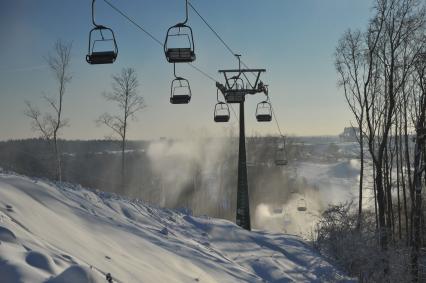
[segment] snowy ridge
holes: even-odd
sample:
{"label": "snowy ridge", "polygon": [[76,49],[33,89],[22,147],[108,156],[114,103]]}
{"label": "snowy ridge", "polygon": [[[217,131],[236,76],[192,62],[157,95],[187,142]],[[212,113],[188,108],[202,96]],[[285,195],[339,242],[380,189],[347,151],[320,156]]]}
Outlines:
{"label": "snowy ridge", "polygon": [[317,254],[297,236],[269,233],[260,231],[248,232],[228,221],[216,219],[195,217],[176,211],[151,207],[140,201],[132,201],[115,195],[92,191],[70,184],[55,184],[10,174],[0,174],[0,282],[47,282],[51,283],[68,282],[107,282],[104,275],[111,272],[114,282],[301,282],[347,282],[351,280]]}

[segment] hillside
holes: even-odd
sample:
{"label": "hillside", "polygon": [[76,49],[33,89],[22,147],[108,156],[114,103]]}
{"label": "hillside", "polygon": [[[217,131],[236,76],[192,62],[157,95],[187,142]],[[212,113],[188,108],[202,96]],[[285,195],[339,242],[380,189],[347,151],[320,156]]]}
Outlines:
{"label": "hillside", "polygon": [[345,282],[349,281],[333,266],[312,250],[310,246],[297,236],[269,233],[262,231],[248,232],[226,220],[194,217],[186,213],[153,207],[139,201],[134,201],[111,194],[89,191],[79,186],[68,184],[56,184],[11,174],[1,173],[0,178],[0,274],[1,282],[51,282],[106,282],[105,273],[111,273],[115,282],[274,282]]}

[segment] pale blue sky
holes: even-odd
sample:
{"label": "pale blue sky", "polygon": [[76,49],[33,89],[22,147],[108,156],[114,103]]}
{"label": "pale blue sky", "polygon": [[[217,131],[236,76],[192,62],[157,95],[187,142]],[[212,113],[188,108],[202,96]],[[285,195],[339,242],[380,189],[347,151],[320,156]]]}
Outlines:
{"label": "pale blue sky", "polygon": [[[116,108],[101,97],[101,93],[110,89],[111,74],[119,72],[123,67],[134,67],[138,72],[141,93],[149,106],[138,115],[139,120],[131,124],[130,139],[150,139],[165,136],[182,137],[191,133],[214,135],[221,134],[231,125],[215,124],[212,117],[216,96],[215,84],[187,66],[178,66],[179,73],[190,81],[193,92],[192,102],[187,105],[170,105],[169,100],[169,90],[172,77],[172,66],[166,62],[161,48],[153,41],[130,24],[101,0],[97,0],[98,22],[113,28],[116,34],[119,47],[118,60],[112,65],[93,66],[86,63],[88,33],[91,28],[90,0],[1,0],[0,8],[0,139],[33,137],[28,120],[23,115],[25,99],[32,101],[43,109],[42,95],[55,95],[55,83],[43,60],[57,38],[73,42],[72,61],[73,79],[66,93],[64,115],[71,120],[71,126],[65,129],[62,137],[84,139],[101,138],[110,132],[105,128],[98,128],[93,121],[106,110],[114,112]],[[270,95],[279,121],[285,133],[302,135],[338,134],[351,121],[351,115],[346,106],[342,91],[336,88],[337,77],[333,63],[333,53],[338,40],[347,28],[365,28],[371,13],[372,0],[192,0],[193,4],[235,51],[243,55],[243,60],[251,67],[259,67],[268,69],[262,80],[270,86]],[[183,18],[184,0],[109,0],[115,5],[127,13],[159,39],[164,40],[166,29]],[[191,10],[189,23],[194,30],[197,58],[195,64],[219,80],[218,69],[236,67],[236,61]],[[264,98],[259,95],[249,97],[246,106],[247,133],[276,134],[275,124],[256,123],[254,116],[256,103]]]}

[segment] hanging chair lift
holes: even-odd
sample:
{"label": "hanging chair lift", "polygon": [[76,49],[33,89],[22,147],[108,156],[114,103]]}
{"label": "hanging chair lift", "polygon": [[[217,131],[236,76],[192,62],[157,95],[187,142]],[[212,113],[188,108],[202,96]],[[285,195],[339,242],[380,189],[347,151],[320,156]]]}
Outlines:
{"label": "hanging chair lift", "polygon": [[166,58],[169,63],[189,63],[195,61],[196,57],[195,52],[195,47],[193,33],[192,28],[186,24],[188,20],[188,0],[186,0],[186,17],[184,22],[175,25],[169,28],[167,32],[166,37],[164,44],[164,51]]}
{"label": "hanging chair lift", "polygon": [[297,210],[301,212],[303,212],[307,210],[307,206],[306,202],[304,198],[302,198],[298,201],[297,206]]}
{"label": "hanging chair lift", "polygon": [[286,137],[282,136],[283,142],[277,147],[275,155],[275,164],[278,166],[284,166],[288,164],[286,149],[286,145],[285,138]]}
{"label": "hanging chair lift", "polygon": [[94,26],[89,33],[89,38],[88,53],[86,56],[86,61],[90,64],[109,64],[113,63],[116,59],[118,54],[118,49],[115,37],[113,30],[109,28],[102,25],[98,25],[95,21],[94,13],[95,5],[96,0],[92,0],[92,22]]}
{"label": "hanging chair lift", "polygon": [[191,90],[190,85],[188,80],[182,77],[180,77],[176,75],[176,71],[175,64],[174,65],[174,73],[175,79],[172,81],[171,86],[171,93],[170,102],[173,104],[187,104],[190,102],[192,94],[191,95]]}
{"label": "hanging chair lift", "polygon": [[272,108],[268,97],[268,99],[259,103],[258,104],[256,108],[256,118],[258,122],[270,122],[272,119]]}
{"label": "hanging chair lift", "polygon": [[228,104],[224,102],[219,100],[219,90],[217,90],[217,102],[215,106],[214,113],[214,121],[217,122],[228,122],[230,118],[230,113]]}

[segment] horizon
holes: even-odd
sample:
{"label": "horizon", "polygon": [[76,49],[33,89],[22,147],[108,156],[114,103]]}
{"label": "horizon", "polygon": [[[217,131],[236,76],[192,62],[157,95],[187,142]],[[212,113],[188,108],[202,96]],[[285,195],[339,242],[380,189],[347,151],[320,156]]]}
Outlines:
{"label": "horizon", "polygon": [[[106,141],[121,142],[121,140],[117,138],[97,138],[89,139],[67,138],[58,138],[58,141],[69,141],[67,142],[80,141],[86,142],[93,141]],[[157,141],[165,139],[172,140],[183,140],[186,138],[176,137],[157,137],[159,138],[145,139],[126,139],[126,142],[144,142]],[[339,138],[339,134],[335,135],[308,135],[304,136],[292,135],[290,134],[285,137],[292,139],[299,138]],[[0,142],[6,142],[23,141],[28,140],[39,139],[43,140],[43,137],[30,137],[26,138],[17,138],[3,139],[5,140],[0,139]],[[246,135],[246,138],[278,138],[281,136],[272,134],[270,135],[264,135],[260,136],[250,135]],[[218,138],[216,139],[230,138],[230,136],[204,136],[200,138],[213,139]],[[232,136],[231,138],[239,138],[237,136]]]}

